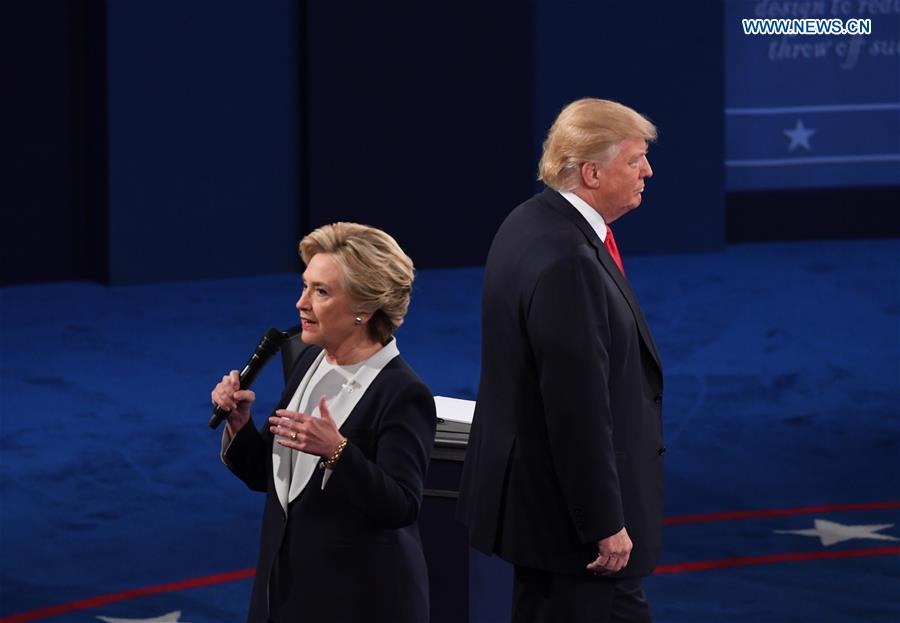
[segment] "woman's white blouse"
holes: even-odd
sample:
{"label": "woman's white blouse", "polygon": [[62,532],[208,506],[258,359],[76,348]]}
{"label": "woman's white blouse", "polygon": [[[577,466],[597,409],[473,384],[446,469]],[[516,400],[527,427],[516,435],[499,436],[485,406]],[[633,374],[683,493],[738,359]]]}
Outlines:
{"label": "woman's white blouse", "polygon": [[[305,374],[286,409],[292,411],[297,411],[319,418],[319,398],[324,395],[331,417],[340,428],[362,396],[384,367],[399,354],[396,339],[392,339],[388,344],[364,361],[350,366],[341,366],[328,363],[323,350]],[[288,505],[299,496],[308,483],[321,457],[294,450],[273,442],[273,455],[272,460],[275,489],[282,507],[287,515]],[[326,469],[322,481],[323,490],[332,471]]]}

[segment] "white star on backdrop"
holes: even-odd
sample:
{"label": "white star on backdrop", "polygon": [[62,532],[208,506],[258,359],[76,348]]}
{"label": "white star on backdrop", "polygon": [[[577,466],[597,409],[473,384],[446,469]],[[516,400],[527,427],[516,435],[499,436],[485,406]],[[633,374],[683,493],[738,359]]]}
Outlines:
{"label": "white star on backdrop", "polygon": [[900,541],[900,538],[878,533],[881,531],[894,526],[894,524],[866,525],[847,525],[816,518],[814,522],[814,528],[801,530],[776,530],[775,533],[786,534],[794,534],[819,538],[822,545],[827,547],[845,541],[856,539],[861,539],[887,541]]}
{"label": "white star on backdrop", "polygon": [[793,129],[787,129],[782,132],[790,139],[790,143],[788,147],[789,151],[793,151],[798,147],[802,147],[807,151],[811,150],[809,138],[818,131],[812,128],[806,128],[803,124],[802,120],[798,119]]}
{"label": "white star on backdrop", "polygon": [[151,618],[132,619],[130,618],[119,618],[99,616],[96,618],[107,623],[188,623],[183,621],[180,621],[181,611],[174,611],[157,617]]}

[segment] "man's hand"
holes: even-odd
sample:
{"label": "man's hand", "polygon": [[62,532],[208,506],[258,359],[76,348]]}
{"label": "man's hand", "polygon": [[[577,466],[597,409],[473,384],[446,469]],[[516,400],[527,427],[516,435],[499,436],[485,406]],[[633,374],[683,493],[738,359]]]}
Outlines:
{"label": "man's hand", "polygon": [[598,557],[586,566],[587,570],[597,575],[605,575],[617,572],[627,565],[633,545],[624,526],[619,532],[598,542]]}

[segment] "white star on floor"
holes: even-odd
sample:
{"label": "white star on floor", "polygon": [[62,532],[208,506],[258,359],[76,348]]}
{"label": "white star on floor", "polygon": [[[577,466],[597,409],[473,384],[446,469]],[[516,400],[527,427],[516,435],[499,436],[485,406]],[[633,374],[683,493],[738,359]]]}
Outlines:
{"label": "white star on floor", "polygon": [[794,151],[798,146],[803,148],[808,151],[811,150],[809,139],[818,130],[810,128],[805,128],[803,124],[802,120],[798,119],[794,129],[787,129],[782,132],[790,139],[790,143],[788,147],[789,151]]}
{"label": "white star on floor", "polygon": [[900,541],[900,538],[878,533],[881,531],[894,526],[894,524],[866,525],[847,525],[816,518],[813,529],[795,530],[776,530],[775,533],[786,534],[794,534],[819,538],[822,545],[827,547],[845,541],[856,539],[862,539],[886,541]]}
{"label": "white star on floor", "polygon": [[99,616],[96,618],[107,623],[187,623],[183,621],[180,621],[181,611],[175,611],[153,618],[143,618],[139,619],[123,618],[119,618]]}

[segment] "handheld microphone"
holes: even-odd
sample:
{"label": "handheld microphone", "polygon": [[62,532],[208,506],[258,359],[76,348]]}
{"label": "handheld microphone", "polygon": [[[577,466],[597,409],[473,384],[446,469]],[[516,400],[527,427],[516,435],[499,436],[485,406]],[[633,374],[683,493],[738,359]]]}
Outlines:
{"label": "handheld microphone", "polygon": [[[251,356],[240,373],[240,389],[248,389],[258,374],[268,362],[280,349],[285,342],[300,333],[302,327],[298,326],[284,331],[271,327],[261,339],[255,351]],[[213,429],[217,428],[221,421],[227,418],[229,411],[217,406],[208,423],[209,427]]]}

